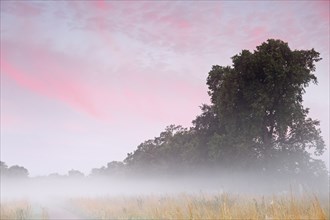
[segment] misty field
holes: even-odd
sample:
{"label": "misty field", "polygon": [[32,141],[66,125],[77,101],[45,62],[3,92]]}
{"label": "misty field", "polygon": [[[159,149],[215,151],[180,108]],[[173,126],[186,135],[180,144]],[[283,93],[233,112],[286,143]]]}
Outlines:
{"label": "misty field", "polygon": [[6,220],[13,219],[48,219],[48,217],[46,209],[34,204],[27,200],[13,200],[11,201],[1,201],[0,215],[0,219]]}
{"label": "misty field", "polygon": [[72,199],[71,203],[76,210],[89,217],[100,219],[189,219],[328,219],[329,215],[329,211],[326,207],[326,205],[321,203],[317,197],[305,195],[299,198],[292,195],[288,196],[249,197],[240,195],[222,194],[215,195],[207,194],[192,195],[186,194],[172,195],[156,196],[156,195],[136,197],[115,197],[93,198],[84,198]]}
{"label": "misty field", "polygon": [[313,195],[306,194],[302,196],[295,196],[291,194],[266,196],[255,196],[228,194],[227,193],[217,194],[188,194],[182,193],[182,194],[127,196],[81,197],[68,199],[61,205],[61,209],[57,208],[56,217],[49,213],[54,207],[37,208],[27,201],[5,202],[1,204],[1,219],[67,219],[70,212],[70,217],[74,216],[79,219],[165,219],[296,219],[329,219],[329,209],[326,198],[323,200]]}

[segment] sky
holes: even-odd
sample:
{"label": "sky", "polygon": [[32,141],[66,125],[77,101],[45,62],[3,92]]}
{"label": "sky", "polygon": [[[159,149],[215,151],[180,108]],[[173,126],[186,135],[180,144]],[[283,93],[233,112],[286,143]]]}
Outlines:
{"label": "sky", "polygon": [[[245,49],[253,50],[264,41],[271,38],[280,39],[288,43],[291,49],[314,49],[321,53],[322,61],[317,63],[315,73],[319,80],[318,86],[311,84],[304,97],[304,106],[310,108],[310,117],[321,121],[322,135],[329,149],[329,1],[158,1],[101,1],[1,1],[1,160],[10,165],[19,164],[29,169],[30,176],[43,175],[55,172],[63,174],[72,169],[78,169],[88,174],[92,168],[101,167],[114,160],[121,161],[143,141],[154,138],[169,124],[180,124],[187,127],[192,126],[191,122],[200,112],[199,106],[210,101],[207,93],[206,78],[213,65],[231,65],[231,57]],[[329,165],[329,150],[321,158]]]}

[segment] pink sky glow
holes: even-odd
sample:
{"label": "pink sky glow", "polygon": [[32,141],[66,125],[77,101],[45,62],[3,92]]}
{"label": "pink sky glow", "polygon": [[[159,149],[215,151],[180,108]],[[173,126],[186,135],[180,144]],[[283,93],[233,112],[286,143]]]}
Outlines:
{"label": "pink sky glow", "polygon": [[[1,159],[9,165],[19,164],[28,168],[32,176],[55,172],[64,173],[73,168],[81,170],[87,174],[91,168],[102,166],[113,160],[123,160],[128,152],[133,151],[140,142],[157,136],[168,124],[180,124],[191,127],[191,121],[200,113],[199,106],[203,103],[209,103],[206,82],[207,75],[213,65],[231,65],[230,57],[245,49],[253,50],[256,46],[270,38],[278,38],[288,42],[291,49],[309,49],[314,48],[321,53],[322,61],[317,64],[316,74],[319,80],[318,86],[313,85],[307,89],[304,105],[311,108],[311,117],[321,120],[322,135],[329,147],[329,1],[211,1],[207,2],[165,1],[101,1],[1,1]],[[329,150],[322,158],[328,162]]]}

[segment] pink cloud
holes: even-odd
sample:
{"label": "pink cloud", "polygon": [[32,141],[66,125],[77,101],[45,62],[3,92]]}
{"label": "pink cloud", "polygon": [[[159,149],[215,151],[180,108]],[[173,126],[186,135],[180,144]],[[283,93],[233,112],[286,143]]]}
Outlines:
{"label": "pink cloud", "polygon": [[[284,12],[259,12],[255,4],[255,10],[250,13],[243,12],[229,15],[225,4],[216,2],[198,3],[198,7],[189,6],[185,3],[143,2],[135,2],[131,4],[120,2],[96,1],[88,3],[74,1],[67,4],[71,6],[69,14],[75,14],[76,22],[86,28],[78,31],[93,31],[100,41],[101,49],[91,45],[89,50],[93,52],[97,50],[110,50],[115,58],[109,58],[109,63],[98,62],[94,63],[88,59],[89,54],[81,55],[74,57],[56,52],[47,44],[32,45],[28,46],[24,43],[18,44],[14,43],[7,45],[6,53],[10,54],[6,66],[11,78],[20,85],[39,93],[67,104],[76,109],[100,118],[107,117],[116,110],[133,114],[136,110],[141,117],[155,119],[161,115],[174,118],[181,114],[176,108],[188,108],[199,105],[201,100],[205,100],[203,82],[197,85],[183,77],[166,77],[173,74],[165,69],[156,69],[161,61],[157,60],[153,64],[154,68],[145,68],[137,62],[145,45],[161,50],[169,50],[176,54],[188,53],[192,56],[202,56],[206,53],[221,54],[228,50],[252,49],[257,45],[269,38],[277,36],[286,40],[291,40],[300,35],[302,43],[303,33],[297,25],[297,18],[290,8]],[[100,79],[100,83],[92,83],[93,78],[91,72],[100,70],[100,63],[110,69],[107,78]],[[113,82],[115,69],[117,69],[117,74],[122,76],[117,80],[118,86]],[[125,40],[140,43],[137,48],[129,48],[133,45]],[[117,33],[124,34],[127,39],[120,39],[115,37]],[[184,102],[182,97],[195,97]],[[111,15],[104,15],[111,7]],[[109,68],[114,64],[117,68]],[[38,30],[41,35],[43,30]],[[42,62],[33,62],[37,60]]]}
{"label": "pink cloud", "polygon": [[[134,55],[130,57],[122,57],[126,60],[119,67],[116,74],[110,72],[111,76],[103,75],[107,78],[100,78],[97,83],[92,82],[93,76],[91,72],[96,71],[95,66],[83,57],[72,57],[66,54],[56,52],[45,45],[27,44],[24,42],[13,42],[6,39],[0,52],[5,55],[1,57],[1,72],[22,87],[49,99],[60,102],[71,107],[75,110],[80,112],[84,112],[93,117],[105,121],[113,122],[117,118],[119,122],[120,120],[128,115],[146,120],[157,121],[177,121],[186,123],[191,121],[198,111],[198,105],[200,105],[203,99],[204,88],[201,88],[199,84],[195,84],[185,78],[170,76],[174,74],[163,69],[155,68],[143,68],[137,63]],[[188,113],[185,109],[190,109],[195,107],[195,109]],[[127,63],[133,63],[133,65],[127,65]]]}
{"label": "pink cloud", "polygon": [[328,0],[325,0],[321,1],[312,1],[311,3],[315,8],[320,17],[322,18],[323,22],[327,23],[329,26],[330,12],[330,1]]}
{"label": "pink cloud", "polygon": [[89,94],[91,89],[81,83],[79,84],[70,80],[66,81],[57,81],[47,82],[40,78],[36,78],[27,72],[24,71],[20,68],[14,66],[3,58],[1,58],[1,70],[2,74],[6,74],[19,85],[30,90],[35,92],[42,96],[53,98],[60,100],[77,109],[83,110],[89,114],[96,117],[101,117],[100,113],[96,110]]}
{"label": "pink cloud", "polygon": [[250,33],[253,37],[258,37],[256,38],[262,37],[266,34],[264,33],[267,33],[267,31],[266,27],[264,27],[258,26],[260,27],[256,27],[252,29]]}
{"label": "pink cloud", "polygon": [[97,0],[92,2],[95,3],[96,7],[101,10],[106,10],[110,8],[110,5],[108,1],[104,0]]}
{"label": "pink cloud", "polygon": [[19,70],[14,67],[9,63],[4,59],[6,58],[1,57],[1,74],[3,75],[5,74],[12,78],[12,79],[20,85],[32,89],[33,91],[40,92],[40,93],[44,91],[45,85],[38,81],[35,81],[29,78],[24,74],[21,73],[20,70]]}
{"label": "pink cloud", "polygon": [[[96,27],[101,25],[103,30],[108,32],[120,32],[125,34],[130,37],[151,45],[168,47],[178,52],[185,52],[189,50],[204,51],[205,41],[207,34],[212,27],[213,23],[218,21],[218,17],[222,17],[219,13],[219,7],[220,3],[210,3],[200,4],[201,8],[197,7],[191,7],[191,10],[187,10],[188,6],[182,3],[154,2],[133,2],[128,4],[125,2],[118,2],[112,3],[117,7],[111,12],[112,16],[108,16],[100,18],[98,11],[101,7],[97,0],[95,9],[91,8],[89,12],[91,14],[86,21],[84,28],[99,31]],[[206,9],[213,16],[197,17],[194,14],[205,13]],[[197,30],[201,28],[206,30]],[[167,10],[162,9],[167,8]]]}
{"label": "pink cloud", "polygon": [[95,87],[84,79],[84,75],[88,74],[89,66],[88,62],[85,62],[78,58],[73,57],[53,51],[45,45],[40,45],[11,40],[2,40],[1,55],[1,74],[5,74],[13,80],[20,86],[30,90],[40,95],[65,103],[78,111],[84,112],[96,118],[108,119],[109,115],[102,110],[102,106],[98,106],[99,103],[95,101],[95,97],[103,96],[105,90],[100,87]]}
{"label": "pink cloud", "polygon": [[[252,38],[263,35],[262,40],[267,37],[272,37],[276,36],[293,41],[302,41],[302,38],[306,38],[300,26],[305,26],[305,20],[302,25],[298,22],[305,13],[313,16],[311,24],[318,26],[320,22],[313,20],[313,18],[322,16],[324,20],[328,25],[329,11],[329,1],[316,1],[315,3],[295,2],[267,2],[260,8],[260,4],[255,2],[243,5],[251,8],[248,10],[241,10],[229,3],[219,2],[209,2],[197,3],[193,5],[183,2],[177,2],[173,3],[165,2],[111,2],[103,0],[84,2],[71,1],[67,3],[70,9],[70,13],[75,15],[75,23],[80,27],[98,32],[98,35],[109,45],[115,47],[112,37],[114,33],[119,32],[123,33],[132,38],[147,44],[171,49],[179,53],[193,53],[198,54],[211,51],[215,52],[223,48],[224,39],[230,39],[231,43],[236,45],[242,43],[258,44],[261,40],[242,39],[242,35],[247,35]],[[253,33],[245,32],[247,26],[250,30],[252,25],[256,25]],[[311,7],[317,10],[300,11],[302,9],[309,8]],[[299,35],[300,39],[293,37]],[[110,8],[112,13],[108,13]],[[324,43],[325,39],[320,40]]]}
{"label": "pink cloud", "polygon": [[42,9],[43,4],[38,3],[31,1],[2,1],[1,4],[1,10],[14,14],[18,16],[31,17],[39,16],[43,11],[43,7]]}

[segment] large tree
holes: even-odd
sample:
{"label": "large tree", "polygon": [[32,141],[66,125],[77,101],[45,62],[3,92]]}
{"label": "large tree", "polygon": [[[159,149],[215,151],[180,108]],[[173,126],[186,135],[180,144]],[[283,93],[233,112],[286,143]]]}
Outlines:
{"label": "large tree", "polygon": [[[210,108],[218,125],[209,143],[210,155],[220,160],[234,157],[251,163],[250,159],[262,161],[260,166],[264,169],[274,168],[278,169],[293,169],[291,165],[301,163],[300,170],[303,162],[310,158],[307,149],[311,149],[316,155],[322,154],[325,146],[318,128],[319,122],[308,117],[308,109],[303,107],[303,95],[307,86],[311,83],[317,83],[317,78],[313,73],[315,69],[315,62],[321,60],[319,53],[314,50],[291,50],[286,42],[271,39],[257,47],[253,53],[245,49],[239,54],[232,57],[233,66],[214,66],[208,75],[207,82],[212,104]],[[283,168],[283,162],[279,168],[270,163],[275,157],[277,162],[284,158],[289,158],[292,163],[285,168]]]}
{"label": "large tree", "polygon": [[311,83],[317,83],[317,79],[314,74],[316,62],[320,61],[319,53],[314,50],[291,50],[286,42],[271,39],[257,47],[255,51],[244,50],[239,54],[232,57],[233,66],[214,66],[207,76],[207,83],[212,104],[201,106],[202,113],[193,122],[193,127],[185,129],[180,126],[170,126],[156,138],[146,141],[138,146],[136,150],[128,155],[124,162],[128,167],[158,170],[176,170],[185,166],[191,169],[198,167],[214,165],[227,170],[237,169],[241,171],[260,171],[275,177],[274,173],[297,177],[301,174],[309,176],[320,176],[326,173],[324,162],[313,158],[311,154],[320,155],[324,152],[325,145],[318,128],[319,122],[308,117],[308,109],[303,107],[303,95],[307,86]]}

